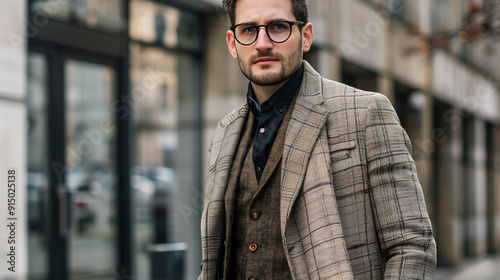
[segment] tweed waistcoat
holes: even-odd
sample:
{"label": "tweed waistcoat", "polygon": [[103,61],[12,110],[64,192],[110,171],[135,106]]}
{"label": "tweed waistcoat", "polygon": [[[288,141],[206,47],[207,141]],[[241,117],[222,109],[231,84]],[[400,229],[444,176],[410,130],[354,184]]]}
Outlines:
{"label": "tweed waistcoat", "polygon": [[[227,228],[227,241],[224,279],[275,279],[292,279],[284,251],[279,223],[280,215],[279,203],[280,197],[281,158],[286,129],[291,114],[287,112],[274,143],[260,182],[257,181],[254,164],[252,160],[253,146],[253,136],[249,133],[244,133],[240,143],[241,149],[238,149],[234,164],[240,165],[239,177],[236,184],[229,185],[226,194],[226,210],[231,209],[233,214]],[[250,115],[246,125],[249,130],[253,131],[253,116]],[[246,152],[242,147],[247,147]]]}

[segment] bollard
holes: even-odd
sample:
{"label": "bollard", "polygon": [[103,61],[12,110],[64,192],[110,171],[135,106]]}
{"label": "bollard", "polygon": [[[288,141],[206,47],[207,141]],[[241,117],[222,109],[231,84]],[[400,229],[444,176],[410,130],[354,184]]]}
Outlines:
{"label": "bollard", "polygon": [[184,280],[184,272],[185,258],[187,247],[187,243],[164,243],[162,244],[153,244],[149,245],[148,249],[150,253],[151,275],[151,280]]}

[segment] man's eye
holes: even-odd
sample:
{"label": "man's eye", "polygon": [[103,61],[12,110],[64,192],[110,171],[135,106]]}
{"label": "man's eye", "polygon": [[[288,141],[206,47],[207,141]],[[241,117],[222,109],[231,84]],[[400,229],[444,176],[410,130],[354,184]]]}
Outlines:
{"label": "man's eye", "polygon": [[255,32],[256,28],[255,26],[247,26],[243,28],[243,33],[250,33]]}
{"label": "man's eye", "polygon": [[287,25],[284,23],[275,23],[271,25],[270,28],[273,31],[284,31],[288,29]]}

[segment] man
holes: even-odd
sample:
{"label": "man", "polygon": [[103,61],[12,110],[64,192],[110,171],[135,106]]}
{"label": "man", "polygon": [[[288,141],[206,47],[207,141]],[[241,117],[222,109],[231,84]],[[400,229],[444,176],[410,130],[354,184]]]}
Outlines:
{"label": "man", "polygon": [[312,24],[307,21],[307,0],[224,0],[223,4],[228,10],[232,25],[226,37],[230,54],[238,60],[242,72],[249,80],[247,102],[225,117],[218,125],[211,145],[201,228],[203,261],[200,279],[431,279],[435,268],[435,245],[422,191],[410,153],[410,142],[389,102],[383,95],[359,90],[321,77],[302,57],[310,48],[313,38]]}

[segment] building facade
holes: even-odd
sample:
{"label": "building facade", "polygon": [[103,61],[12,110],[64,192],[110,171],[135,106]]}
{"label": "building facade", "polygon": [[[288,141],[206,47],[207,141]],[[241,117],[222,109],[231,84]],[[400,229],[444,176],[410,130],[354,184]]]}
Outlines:
{"label": "building facade", "polygon": [[[6,208],[0,211],[0,219],[7,224],[15,222],[15,231],[3,226],[0,232],[1,279],[161,279],[162,275],[176,275],[180,279],[196,279],[201,262],[200,221],[203,199],[202,193],[208,146],[217,122],[244,100],[248,82],[240,72],[238,64],[228,53],[224,36],[230,24],[218,0],[114,0],[102,1],[36,0],[14,1],[1,0],[0,20],[5,28],[0,33],[0,154],[0,169],[6,181],[12,180],[17,191],[14,216]],[[500,253],[500,67],[500,6],[497,1],[483,0],[310,0],[309,12],[315,35],[312,50],[304,56],[323,76],[366,90],[382,92],[390,99],[412,141],[414,157],[432,221],[438,248],[438,265],[456,267],[466,260]],[[8,242],[11,235],[17,241],[12,251]],[[0,201],[8,201],[7,191],[0,193]],[[8,264],[13,250],[15,263]]]}

